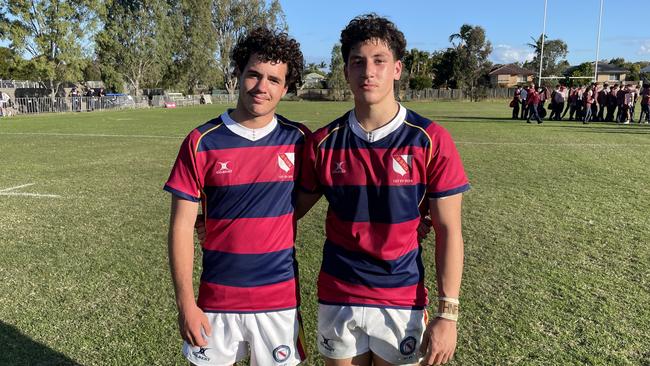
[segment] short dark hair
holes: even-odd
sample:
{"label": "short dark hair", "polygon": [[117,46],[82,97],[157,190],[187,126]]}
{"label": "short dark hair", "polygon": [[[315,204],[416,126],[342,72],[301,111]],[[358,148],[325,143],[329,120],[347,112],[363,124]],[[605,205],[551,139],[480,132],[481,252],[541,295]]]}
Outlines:
{"label": "short dark hair", "polygon": [[377,39],[386,43],[386,44],[392,52],[395,60],[401,60],[404,56],[406,48],[406,41],[403,33],[389,20],[374,13],[370,13],[354,17],[341,33],[340,39],[342,56],[345,64],[347,65],[349,55],[352,47],[360,43],[373,39]]}
{"label": "short dark hair", "polygon": [[301,77],[303,66],[303,55],[300,49],[300,45],[296,40],[289,37],[287,33],[271,30],[262,26],[253,30],[245,36],[239,39],[231,54],[231,60],[234,67],[235,74],[242,72],[248,63],[251,56],[256,55],[263,62],[281,62],[287,64],[287,72],[285,83],[290,90],[294,89],[295,85],[301,81]]}

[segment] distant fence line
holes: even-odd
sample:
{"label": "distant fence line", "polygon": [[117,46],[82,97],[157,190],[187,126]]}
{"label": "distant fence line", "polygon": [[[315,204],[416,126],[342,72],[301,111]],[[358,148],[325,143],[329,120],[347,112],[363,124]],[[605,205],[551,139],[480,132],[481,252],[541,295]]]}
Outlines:
{"label": "distant fence line", "polygon": [[[164,107],[169,103],[174,103],[176,107],[196,106],[201,104],[201,95],[177,96],[136,96],[125,95],[121,96],[87,97],[31,97],[15,98],[5,107],[13,107],[18,114],[57,113],[66,112],[82,112],[102,110],[137,109],[141,108]],[[400,100],[405,101],[448,100],[472,100],[469,91],[460,89],[425,89],[423,90],[409,90],[400,92]],[[297,98],[308,100],[333,100],[335,96],[347,99],[352,98],[349,90],[335,92],[328,89],[306,89],[298,92]],[[480,99],[511,99],[514,95],[514,89],[496,88],[492,89],[478,89]],[[238,96],[227,94],[205,95],[206,103],[231,103],[236,102]]]}
{"label": "distant fence line", "polygon": [[[14,109],[16,113],[21,114],[57,113],[68,112],[88,112],[98,110],[108,110],[135,109],[155,107],[165,107],[167,103],[174,103],[176,107],[181,107],[197,105],[201,104],[201,96],[197,95],[186,96],[178,98],[171,98],[164,96],[154,96],[150,98],[147,96],[136,96],[125,95],[121,96],[87,97],[84,96],[76,97],[34,97],[14,98],[4,107],[10,107]],[[208,95],[206,98],[206,103],[229,103],[235,101],[237,96],[225,95],[218,95],[212,96]]]}
{"label": "distant fence line", "polygon": [[[474,93],[476,98],[473,98],[469,90],[461,89],[434,89],[412,90],[400,91],[400,99],[404,101],[445,100],[461,100],[484,99],[509,99],[514,97],[514,89],[500,88],[477,88]],[[336,93],[330,89],[306,89],[298,91],[297,97],[301,99],[312,100],[327,100],[344,99],[350,99],[352,96],[350,90],[343,90]]]}

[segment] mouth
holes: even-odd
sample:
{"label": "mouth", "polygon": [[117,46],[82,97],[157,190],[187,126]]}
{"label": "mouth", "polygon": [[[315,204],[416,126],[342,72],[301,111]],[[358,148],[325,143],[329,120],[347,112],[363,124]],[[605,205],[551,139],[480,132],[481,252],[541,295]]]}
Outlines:
{"label": "mouth", "polygon": [[361,85],[361,89],[364,90],[368,91],[377,88],[377,86],[378,85],[374,84],[365,83]]}
{"label": "mouth", "polygon": [[263,95],[255,94],[251,94],[251,97],[254,103],[257,104],[261,104],[267,102],[269,99]]}

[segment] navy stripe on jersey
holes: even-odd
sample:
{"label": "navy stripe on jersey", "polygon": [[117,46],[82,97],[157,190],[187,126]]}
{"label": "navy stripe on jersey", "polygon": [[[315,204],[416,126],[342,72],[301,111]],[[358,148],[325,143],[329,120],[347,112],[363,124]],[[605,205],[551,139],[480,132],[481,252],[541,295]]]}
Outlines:
{"label": "navy stripe on jersey", "polygon": [[324,187],[324,192],[331,208],[342,221],[389,223],[395,224],[411,220],[420,216],[417,204],[424,196],[426,189],[426,185],[421,183],[416,185],[406,186],[336,186]]}
{"label": "navy stripe on jersey", "polygon": [[201,278],[202,281],[223,285],[237,287],[251,287],[262,286],[287,281],[294,278],[296,271],[294,257],[294,247],[280,251],[261,254],[236,254],[218,251],[203,250],[203,272]]}
{"label": "navy stripe on jersey", "polygon": [[470,189],[470,185],[469,183],[459,187],[449,190],[441,192],[437,192],[429,193],[428,196],[430,198],[440,198],[449,196],[468,191]]}
{"label": "navy stripe on jersey", "polygon": [[394,260],[389,261],[377,259],[361,252],[348,251],[326,239],[323,254],[322,271],[346,282],[373,288],[392,288],[409,286],[417,284],[424,278],[424,269],[420,254],[421,249],[417,248]]}
{"label": "navy stripe on jersey", "polygon": [[172,188],[167,185],[166,185],[162,188],[166,191],[182,199],[194,202],[199,202],[200,200],[199,198],[195,197],[192,196],[178,190]]}
{"label": "navy stripe on jersey", "polygon": [[207,212],[208,217],[212,219],[228,219],[274,217],[278,217],[293,212],[295,202],[293,193],[294,181],[286,181],[284,182],[269,182],[227,186],[209,186],[204,188],[204,192],[206,196]]}
{"label": "navy stripe on jersey", "polygon": [[[278,115],[278,123],[275,129],[271,133],[256,141],[251,141],[241,137],[234,133],[228,128],[224,126],[213,131],[208,134],[200,141],[197,152],[222,149],[250,147],[288,145],[299,145],[304,143],[304,135],[295,122],[291,122]],[[208,123],[212,128],[217,124],[211,123]],[[210,128],[205,128],[206,131]]]}

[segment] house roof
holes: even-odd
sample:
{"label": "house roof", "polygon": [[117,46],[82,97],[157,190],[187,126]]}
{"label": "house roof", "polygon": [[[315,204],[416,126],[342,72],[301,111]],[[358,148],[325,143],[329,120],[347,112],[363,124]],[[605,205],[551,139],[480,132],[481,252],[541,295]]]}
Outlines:
{"label": "house roof", "polygon": [[[614,65],[602,62],[598,62],[598,74],[624,74],[629,73],[629,70],[624,69]],[[580,66],[571,66],[564,71],[563,75],[569,75]]]}
{"label": "house roof", "polygon": [[505,65],[498,65],[492,69],[489,75],[523,75],[527,76],[530,75],[534,75],[535,73],[529,70],[523,68],[515,64],[509,64]]}
{"label": "house roof", "polygon": [[324,78],[326,77],[317,73],[310,73],[306,75],[302,78],[306,81],[318,81],[326,79]]}

